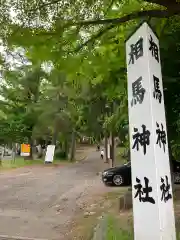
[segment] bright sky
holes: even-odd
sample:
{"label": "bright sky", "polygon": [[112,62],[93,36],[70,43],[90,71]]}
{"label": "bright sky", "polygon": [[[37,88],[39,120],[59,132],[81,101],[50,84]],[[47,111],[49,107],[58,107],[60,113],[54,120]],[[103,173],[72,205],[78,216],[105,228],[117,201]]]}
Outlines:
{"label": "bright sky", "polygon": [[[12,51],[7,54],[6,52],[7,52],[4,46],[3,45],[1,39],[0,42],[0,52],[5,59],[7,63],[9,63],[11,67],[11,69],[13,69],[22,65],[23,64],[31,64],[26,58],[24,53],[25,53],[23,48],[20,47],[16,48],[12,53]],[[19,22],[16,17],[17,15],[15,11],[12,6],[12,8],[10,10],[10,14],[12,22],[17,23]],[[53,67],[51,62],[49,62],[42,64],[42,67],[45,71],[50,72],[52,68]],[[52,24],[49,22],[41,22],[37,20],[34,21],[34,24],[35,26],[39,25],[47,27],[48,27]]]}

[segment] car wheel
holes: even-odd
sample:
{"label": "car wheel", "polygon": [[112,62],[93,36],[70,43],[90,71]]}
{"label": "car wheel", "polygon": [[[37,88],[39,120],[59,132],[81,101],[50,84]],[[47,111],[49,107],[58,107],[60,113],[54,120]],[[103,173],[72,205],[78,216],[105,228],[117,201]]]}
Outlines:
{"label": "car wheel", "polygon": [[175,183],[176,183],[180,184],[180,173],[175,173],[173,174],[174,182]]}
{"label": "car wheel", "polygon": [[117,186],[119,186],[123,185],[124,181],[123,177],[120,175],[114,175],[113,179],[113,183]]}

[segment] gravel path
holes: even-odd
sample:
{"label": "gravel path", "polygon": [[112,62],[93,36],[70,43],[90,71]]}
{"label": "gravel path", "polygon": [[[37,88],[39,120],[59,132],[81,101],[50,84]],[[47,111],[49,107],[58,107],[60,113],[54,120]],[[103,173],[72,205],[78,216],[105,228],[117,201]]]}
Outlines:
{"label": "gravel path", "polygon": [[14,170],[0,175],[0,239],[5,239],[40,240],[65,240],[67,232],[73,218],[78,210],[92,198],[95,194],[108,191],[108,188],[103,185],[97,173],[108,166],[101,162],[98,152],[92,151],[88,158],[84,161],[69,166],[55,167],[33,167]]}

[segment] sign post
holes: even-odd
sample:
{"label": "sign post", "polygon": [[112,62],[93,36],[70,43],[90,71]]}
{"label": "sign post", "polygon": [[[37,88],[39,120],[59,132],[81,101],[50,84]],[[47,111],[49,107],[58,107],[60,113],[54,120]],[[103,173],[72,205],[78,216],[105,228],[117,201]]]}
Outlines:
{"label": "sign post", "polygon": [[45,163],[53,163],[54,154],[55,150],[55,145],[48,145],[47,148],[45,158]]}
{"label": "sign post", "polygon": [[30,156],[30,144],[21,144],[21,156],[26,157],[26,156]]}
{"label": "sign post", "polygon": [[159,41],[156,35],[145,21],[133,34],[126,42],[126,57],[127,65],[128,87],[129,130],[130,136],[131,159],[132,173],[133,206],[134,222],[134,240],[176,240],[173,200],[169,159],[167,135],[164,102],[161,67],[159,47]]}

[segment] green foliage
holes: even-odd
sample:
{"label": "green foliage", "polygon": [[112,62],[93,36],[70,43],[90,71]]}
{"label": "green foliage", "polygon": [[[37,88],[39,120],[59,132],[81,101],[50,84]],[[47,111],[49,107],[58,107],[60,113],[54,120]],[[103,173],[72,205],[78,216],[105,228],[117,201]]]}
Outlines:
{"label": "green foliage", "polygon": [[44,160],[24,160],[24,158],[20,157],[18,158],[13,159],[15,160],[2,160],[0,167],[0,170],[11,169],[22,167],[30,165],[34,165],[39,164],[37,165],[42,164],[40,165],[44,164]]}
{"label": "green foliage", "polygon": [[[117,219],[116,219],[112,216],[108,216],[108,221],[106,240],[116,240],[120,239],[125,240],[129,240],[133,239],[133,235],[132,232],[130,232],[126,231],[122,229],[118,226]],[[130,230],[132,231],[132,229]]]}
{"label": "green foliage", "polygon": [[55,159],[61,160],[64,159],[62,160],[67,160],[68,158],[67,154],[65,154],[67,153],[61,150],[59,150],[55,152],[55,157],[54,155]]}
{"label": "green foliage", "polygon": [[[2,66],[2,75],[3,81],[0,87],[1,100],[0,125],[0,142],[15,142],[30,141],[38,139],[50,140],[55,143],[60,139],[60,147],[67,153],[72,131],[80,135],[89,135],[98,140],[111,131],[122,140],[128,148],[128,133],[124,128],[128,123],[125,47],[124,41],[140,22],[145,19],[150,21],[157,31],[160,38],[166,111],[169,136],[174,155],[178,158],[180,154],[178,150],[180,139],[179,132],[180,128],[179,115],[179,58],[180,16],[175,16],[168,19],[158,17],[167,17],[169,13],[174,16],[173,7],[178,10],[179,3],[172,1],[167,2],[157,0],[153,1],[135,0],[125,0],[109,1],[105,0],[77,1],[34,1],[12,0],[11,2],[3,1],[0,7],[1,12],[0,19],[2,27],[0,37],[4,50],[0,58]],[[11,62],[7,59],[13,56],[17,59]],[[12,5],[13,6],[14,16],[12,20]],[[150,17],[156,15],[159,19]],[[139,12],[142,13],[139,19]]]}

